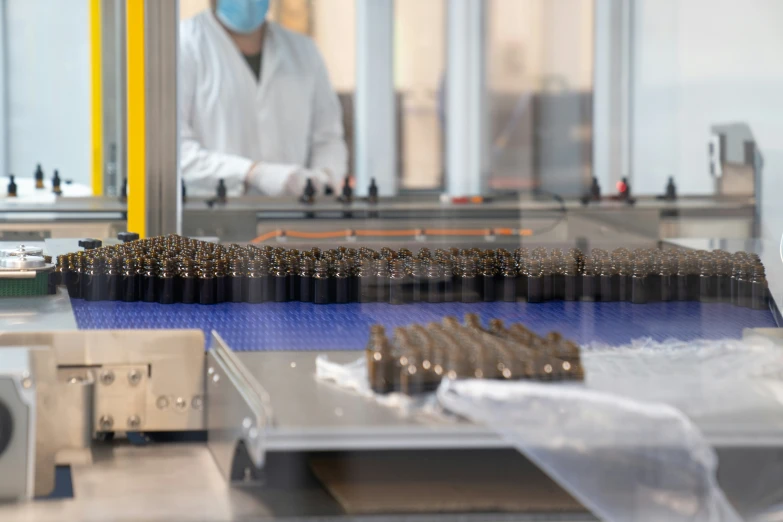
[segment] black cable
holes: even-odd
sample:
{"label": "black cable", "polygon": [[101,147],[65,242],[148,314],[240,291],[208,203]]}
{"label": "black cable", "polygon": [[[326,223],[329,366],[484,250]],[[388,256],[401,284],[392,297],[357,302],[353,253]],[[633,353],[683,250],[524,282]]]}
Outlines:
{"label": "black cable", "polygon": [[563,197],[556,193],[550,191],[538,189],[530,191],[533,195],[547,195],[553,200],[559,203],[560,207],[559,211],[560,215],[553,223],[537,230],[533,230],[531,235],[525,237],[532,237],[541,235],[551,231],[559,225],[566,218],[567,209]]}

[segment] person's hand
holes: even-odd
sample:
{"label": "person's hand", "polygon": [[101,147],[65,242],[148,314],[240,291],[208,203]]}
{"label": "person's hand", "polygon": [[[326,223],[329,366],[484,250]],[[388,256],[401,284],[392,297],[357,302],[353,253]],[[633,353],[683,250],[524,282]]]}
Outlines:
{"label": "person's hand", "polygon": [[324,169],[307,169],[293,165],[256,163],[251,168],[246,177],[246,182],[249,188],[255,189],[268,196],[279,196],[284,195],[298,196],[302,194],[309,178],[311,179],[317,194],[322,194],[325,186],[329,183],[329,175]]}

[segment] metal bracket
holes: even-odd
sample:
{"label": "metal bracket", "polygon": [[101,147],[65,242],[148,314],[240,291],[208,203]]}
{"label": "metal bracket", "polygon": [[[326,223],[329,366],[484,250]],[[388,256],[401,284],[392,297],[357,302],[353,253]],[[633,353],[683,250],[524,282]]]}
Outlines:
{"label": "metal bracket", "polygon": [[219,335],[213,330],[211,350],[207,354],[206,397],[206,424],[208,432],[208,446],[222,474],[228,482],[240,480],[252,481],[260,479],[259,470],[263,467],[265,459],[265,437],[266,427],[272,423],[272,414],[269,397],[267,393],[239,360]]}
{"label": "metal bracket", "polygon": [[95,388],[94,429],[100,432],[125,431],[139,431],[144,428],[146,418],[147,376],[148,369],[146,365],[104,365],[98,372],[97,382]]}

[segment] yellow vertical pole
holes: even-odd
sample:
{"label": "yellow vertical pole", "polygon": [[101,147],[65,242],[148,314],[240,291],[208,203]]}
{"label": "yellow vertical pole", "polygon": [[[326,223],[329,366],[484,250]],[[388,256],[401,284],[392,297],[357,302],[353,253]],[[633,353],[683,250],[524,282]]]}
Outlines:
{"label": "yellow vertical pole", "polygon": [[104,187],[103,172],[104,165],[103,150],[104,146],[103,109],[103,81],[101,11],[101,0],[90,0],[90,29],[91,51],[91,110],[92,172],[91,179],[93,196],[102,196]]}
{"label": "yellow vertical pole", "polygon": [[146,119],[144,9],[145,0],[126,0],[127,42],[127,146],[128,196],[127,210],[128,218],[127,230],[139,233],[142,238],[146,237],[147,228],[146,201]]}

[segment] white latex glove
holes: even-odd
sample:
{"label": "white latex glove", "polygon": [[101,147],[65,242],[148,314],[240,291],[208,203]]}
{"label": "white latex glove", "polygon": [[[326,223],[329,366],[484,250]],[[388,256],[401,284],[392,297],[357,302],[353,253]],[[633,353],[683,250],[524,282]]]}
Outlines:
{"label": "white latex glove", "polygon": [[302,195],[308,179],[312,179],[317,194],[322,194],[324,187],[329,181],[328,173],[322,169],[306,169],[296,165],[257,163],[251,169],[247,176],[247,182],[250,187],[268,196],[274,196],[288,195],[297,197]]}

